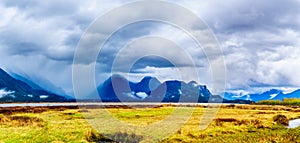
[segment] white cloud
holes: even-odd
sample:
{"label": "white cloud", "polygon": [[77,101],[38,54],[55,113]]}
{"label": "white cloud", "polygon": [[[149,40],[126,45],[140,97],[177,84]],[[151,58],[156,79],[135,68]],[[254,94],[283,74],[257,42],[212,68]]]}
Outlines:
{"label": "white cloud", "polygon": [[0,6],[0,10],[2,14],[0,16],[1,21],[0,22],[0,28],[9,24],[13,18],[16,14],[17,13],[17,9],[15,8],[7,8]]}
{"label": "white cloud", "polygon": [[166,68],[148,67],[147,65],[147,67],[143,69],[140,69],[137,71],[141,73],[129,74],[129,76],[126,74],[128,73],[119,73],[122,75],[126,77],[127,76],[129,80],[136,82],[140,81],[144,76],[149,76],[156,77],[159,81],[163,82],[162,81],[170,80],[181,79],[181,76],[179,70],[176,68]]}

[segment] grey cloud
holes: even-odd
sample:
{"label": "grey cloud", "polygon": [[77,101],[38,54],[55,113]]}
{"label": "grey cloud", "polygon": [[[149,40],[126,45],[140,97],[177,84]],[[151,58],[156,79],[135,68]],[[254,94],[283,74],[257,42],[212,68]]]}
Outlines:
{"label": "grey cloud", "polygon": [[261,86],[285,86],[289,87],[294,86],[300,86],[299,82],[294,81],[296,75],[292,75],[290,71],[299,72],[298,68],[294,66],[299,60],[299,58],[291,58],[295,53],[300,54],[298,50],[300,34],[300,20],[296,20],[300,18],[300,2],[295,0],[281,1],[237,1],[233,0],[224,2],[214,1],[207,2],[210,7],[218,8],[218,10],[209,8],[202,10],[202,15],[214,32],[219,40],[222,46],[224,52],[225,62],[227,66],[227,82],[228,88],[243,88]]}
{"label": "grey cloud", "polygon": [[60,16],[58,17],[68,16],[78,12],[79,8],[79,3],[76,2],[71,0],[62,1],[58,0],[47,0],[43,1],[25,0],[18,0],[12,1],[8,0],[4,0],[3,3],[8,7],[16,7],[22,11],[26,11],[27,15],[31,17],[39,18],[44,19],[45,17]]}
{"label": "grey cloud", "polygon": [[[92,1],[51,1],[19,0],[13,1],[5,0],[0,2],[0,9],[4,11],[0,15],[1,18],[6,18],[5,21],[0,21],[0,54],[1,56],[0,67],[15,72],[25,73],[29,75],[34,75],[41,76],[52,81],[56,85],[62,87],[70,94],[72,94],[71,74],[72,75],[71,67],[74,51],[82,33],[99,13],[117,5],[117,1],[110,3],[103,1],[94,2]],[[100,7],[91,7],[95,5]]]}
{"label": "grey cloud", "polygon": [[40,51],[40,46],[35,44],[36,43],[20,42],[18,43],[11,43],[7,44],[7,48],[9,53],[13,55],[19,55],[21,52],[23,55],[27,55],[34,54],[36,52]]}
{"label": "grey cloud", "polygon": [[[13,55],[22,55],[26,56],[32,53],[39,55],[42,55],[49,58],[50,60],[65,61],[69,63],[72,63],[74,51],[81,36],[84,31],[97,15],[101,9],[92,8],[92,12],[87,12],[94,2],[90,1],[81,2],[75,1],[62,1],[56,0],[52,1],[36,1],[32,0],[18,1],[12,1],[1,1],[0,6],[7,8],[15,8],[17,12],[6,25],[0,28],[1,34],[0,32],[1,43],[6,48],[7,52]],[[97,2],[94,4],[101,4],[101,2]],[[104,3],[103,8],[108,5]],[[111,5],[118,3],[117,1]]]}
{"label": "grey cloud", "polygon": [[[25,16],[17,15],[14,19],[10,24],[0,28],[1,34],[0,32],[1,42],[2,46],[3,45],[7,52],[13,55],[22,55],[26,56],[30,54],[34,54],[43,55],[47,57],[51,57],[54,60],[62,60],[62,58],[57,58],[55,56],[51,56],[53,51],[58,52],[54,55],[72,55],[76,45],[74,40],[72,45],[67,45],[64,43],[64,39],[67,39],[70,34],[76,32],[70,30],[66,31],[61,27],[55,27],[55,25],[50,25],[54,23],[44,23],[41,21],[35,20]],[[70,60],[71,62],[72,58],[66,58],[65,60]],[[26,21],[27,17],[31,20]],[[61,50],[66,49],[68,50]]]}
{"label": "grey cloud", "polygon": [[[212,1],[176,1],[181,5],[189,7],[208,23],[219,40],[224,52],[225,61],[227,66],[228,84],[231,88],[237,89],[241,87],[278,85],[283,86],[300,86],[300,83],[294,78],[300,76],[300,69],[296,67],[300,60],[297,56],[300,52],[297,48],[300,46],[299,36],[300,24],[300,2],[296,0],[292,0],[282,1],[278,0],[268,1],[261,1],[231,0],[224,2],[214,0]],[[2,57],[1,64],[8,67],[25,69],[27,73],[39,71],[42,74],[49,75],[47,79],[53,79],[55,83],[70,89],[71,78],[67,75],[71,75],[71,64],[73,60],[73,55],[78,42],[82,34],[96,17],[119,5],[124,2],[118,1],[75,1],[71,0],[67,1],[61,1],[57,0],[51,1],[17,0],[15,1],[7,0],[0,1],[0,8],[16,8],[16,13],[7,24],[0,23],[0,37],[1,53]],[[145,22],[143,23],[136,23],[127,26],[114,33],[103,48],[97,60],[98,64],[96,69],[108,76],[113,60],[118,52],[126,43],[134,40],[140,37],[150,35],[157,31],[163,33],[168,38],[173,36],[175,40],[182,41],[180,35],[174,35],[158,23]],[[106,37],[112,26],[117,23],[121,23],[129,17],[141,17],[146,16],[140,13],[149,10],[146,15],[151,16],[152,14],[161,15],[162,12],[172,16],[176,20],[181,21],[190,26],[196,31],[201,31],[203,27],[189,20],[189,17],[177,17],[177,11],[158,11],[149,4],[143,8],[136,8],[134,12],[128,9],[129,15],[120,12],[120,17],[110,18],[113,22],[103,26],[106,31],[95,31],[94,35],[90,35],[91,41],[96,41]],[[146,66],[152,66],[155,68],[167,68],[175,66],[161,59],[152,57],[142,58],[133,68],[132,72],[143,72]],[[203,72],[209,73],[209,64],[202,50],[196,49],[188,41],[181,43],[193,58],[195,58],[197,68],[207,69]],[[92,50],[88,47],[94,43],[83,43],[87,48],[83,51],[83,55],[88,55],[97,51]],[[190,67],[191,65],[180,62],[180,54],[177,53],[178,60],[177,64],[183,67]],[[92,57],[84,56],[81,63],[88,64]],[[55,68],[63,69],[63,74],[58,77],[62,79],[55,79],[55,74],[61,72]],[[146,43],[144,45],[156,47],[155,43]],[[70,83],[62,80],[66,74]],[[19,65],[12,66],[7,63],[14,62]],[[32,65],[24,63],[23,61],[28,61],[28,63],[36,63]],[[162,53],[167,51],[157,49]],[[136,50],[129,54],[135,54]],[[208,38],[204,36],[203,39]]]}
{"label": "grey cloud", "polygon": [[[105,68],[101,68],[105,71],[110,71],[110,69],[112,65],[117,53],[123,48],[125,48],[124,46],[137,37],[142,37],[151,34],[151,31],[155,29],[160,24],[156,24],[158,23],[151,21],[153,22],[141,22],[133,23],[122,28],[117,31],[106,41],[106,45],[104,45],[99,53],[97,61],[99,63],[106,63],[102,65],[104,66],[105,64]],[[150,63],[149,58],[147,61],[143,62],[143,64]]]}
{"label": "grey cloud", "polygon": [[166,67],[175,67],[171,62],[164,58],[157,56],[148,56],[143,58],[136,61],[136,62],[132,67],[132,71],[137,72],[137,70],[145,68],[148,66],[151,67],[155,67],[159,68]]}
{"label": "grey cloud", "polygon": [[277,0],[271,1],[265,0],[267,1],[250,1],[244,0],[240,1],[234,0],[229,1],[223,2],[216,1],[212,1],[210,6],[213,7],[218,8],[218,10],[212,9],[206,11],[206,15],[203,16],[208,22],[210,26],[212,26],[215,30],[217,32],[235,33],[237,31],[247,31],[255,29],[276,31],[278,27],[279,28],[285,28],[287,27],[292,28],[299,29],[299,22],[290,22],[295,20],[295,19],[299,18],[300,6],[300,2],[296,0],[291,0],[283,1]]}

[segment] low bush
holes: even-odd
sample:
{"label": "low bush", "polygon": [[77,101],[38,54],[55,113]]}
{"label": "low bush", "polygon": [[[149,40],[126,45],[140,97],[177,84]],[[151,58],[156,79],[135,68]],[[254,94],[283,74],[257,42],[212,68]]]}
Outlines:
{"label": "low bush", "polygon": [[222,126],[224,122],[237,122],[237,119],[231,118],[218,118],[214,119],[214,121],[215,125],[220,126]]}
{"label": "low bush", "polygon": [[284,115],[278,114],[280,115],[277,115],[273,117],[273,121],[277,124],[283,125],[287,126],[289,123],[289,122],[288,118]]}
{"label": "low bush", "polygon": [[86,135],[86,140],[89,142],[113,142],[113,140],[110,140],[112,139],[107,138],[104,136],[100,134],[95,130],[90,130]]}
{"label": "low bush", "polygon": [[300,99],[298,98],[285,98],[281,101],[282,100],[263,100],[256,103],[256,104],[263,105],[278,105],[293,106],[300,106]]}
{"label": "low bush", "polygon": [[117,132],[114,134],[103,134],[103,135],[99,133],[95,130],[90,130],[86,135],[86,140],[90,142],[112,142],[129,143],[138,143],[142,141],[143,140],[143,136],[137,135],[133,133],[131,134],[124,132]]}
{"label": "low bush", "polygon": [[24,116],[7,116],[1,115],[0,118],[0,124],[4,125],[15,126],[32,126],[37,125],[35,126],[40,126],[42,127],[44,123],[45,122],[41,119],[36,117]]}

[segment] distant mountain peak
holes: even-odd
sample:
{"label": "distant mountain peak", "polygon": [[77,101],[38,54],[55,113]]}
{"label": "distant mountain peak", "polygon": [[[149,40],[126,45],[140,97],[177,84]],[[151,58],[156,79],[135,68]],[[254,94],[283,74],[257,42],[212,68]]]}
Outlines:
{"label": "distant mountain peak", "polygon": [[[58,102],[66,101],[66,98],[63,97],[52,93],[47,91],[43,89],[35,89],[26,83],[20,80],[16,79],[0,68],[0,89],[4,89],[2,90],[3,94],[0,98],[0,102],[38,102],[45,101],[49,102],[53,101]],[[40,99],[40,95],[47,95],[47,98]]]}
{"label": "distant mountain peak", "polygon": [[0,75],[2,76],[9,77],[10,75],[5,71],[1,68],[0,69]]}
{"label": "distant mountain peak", "polygon": [[[155,77],[147,76],[143,77],[139,82],[132,82],[121,76],[117,75],[113,75],[103,82],[97,89],[102,101],[118,102],[121,101],[135,101],[158,102],[179,102],[182,97],[182,101],[187,102],[207,102],[211,94],[209,90],[204,86],[199,85],[195,86],[178,80],[173,80],[165,81],[162,83]],[[195,84],[194,82],[191,83]]]}
{"label": "distant mountain peak", "polygon": [[119,74],[113,74],[113,76],[112,74],[110,78],[124,78],[124,79],[126,78]]}
{"label": "distant mountain peak", "polygon": [[188,84],[196,87],[197,85],[198,87],[198,83],[195,81],[192,81],[188,82]]}
{"label": "distant mountain peak", "polygon": [[234,93],[230,92],[225,92],[224,95],[226,99],[249,99],[256,102],[258,101],[265,100],[283,100],[285,98],[300,98],[300,89],[298,89],[292,92],[288,93],[284,93],[282,90],[278,89],[270,89],[260,93],[256,93],[248,94],[244,96],[240,96]]}
{"label": "distant mountain peak", "polygon": [[145,88],[149,89],[149,91],[156,89],[161,83],[156,77],[146,76],[136,85],[141,86],[140,88]]}
{"label": "distant mountain peak", "polygon": [[145,78],[144,76],[142,80],[149,80],[153,78],[155,78],[150,76],[145,76]]}
{"label": "distant mountain peak", "polygon": [[191,81],[189,82],[187,83],[189,84],[199,84],[195,81]]}
{"label": "distant mountain peak", "polygon": [[282,90],[276,89],[271,89],[263,93],[272,93],[270,94],[281,93],[282,91]]}

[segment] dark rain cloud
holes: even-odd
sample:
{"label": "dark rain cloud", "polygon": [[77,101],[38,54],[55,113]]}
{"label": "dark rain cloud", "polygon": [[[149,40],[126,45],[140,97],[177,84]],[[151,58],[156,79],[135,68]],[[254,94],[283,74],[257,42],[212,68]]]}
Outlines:
{"label": "dark rain cloud", "polygon": [[[237,0],[219,1],[214,0],[210,1],[174,1],[187,8],[189,8],[205,21],[215,34],[224,52],[225,63],[227,68],[227,80],[229,88],[238,88],[250,86],[267,86],[272,85],[285,86],[300,86],[300,82],[294,79],[300,74],[300,69],[296,66],[300,59],[294,55],[299,55],[300,37],[300,2],[296,0],[272,0],[259,1]],[[44,1],[26,0],[1,0],[0,5],[2,22],[0,22],[0,54],[2,58],[0,62],[0,66],[4,65],[13,70],[18,68],[29,74],[38,71],[57,84],[66,87],[71,88],[71,77],[65,80],[55,78],[58,69],[63,69],[63,73],[67,76],[71,76],[71,66],[73,59],[73,55],[81,36],[95,18],[123,3],[122,1],[77,1],[69,0],[65,1],[55,0]],[[107,45],[101,50],[97,60],[100,71],[109,72],[116,55],[123,46],[128,42],[140,37],[149,35],[154,31],[160,30],[172,36],[173,33],[168,33],[168,30],[160,29],[161,25],[157,23],[144,22],[129,25],[118,31],[107,41]],[[150,66],[161,68],[171,68],[175,66],[162,58],[147,57],[138,61],[131,72],[141,72],[145,67]],[[204,52],[194,53],[196,59],[200,61],[206,62]],[[176,11],[173,12],[164,11],[155,13],[166,13],[179,20],[184,19],[176,16]],[[111,25],[105,25],[104,29],[106,29],[99,38],[106,37]],[[114,19],[114,23],[122,23],[122,19],[132,15],[126,15],[121,18]],[[138,11],[129,13],[143,18],[143,15],[139,15]],[[206,67],[203,63],[197,63],[196,67]],[[10,13],[14,16],[5,19],[3,18]],[[84,61],[90,61],[89,57],[85,57]],[[182,68],[191,65],[181,64]],[[190,23],[197,29],[196,23]],[[28,61],[29,64],[25,65],[24,61]],[[14,66],[7,64],[14,62]],[[87,56],[89,52],[96,52],[87,50]],[[82,62],[88,65],[89,62]],[[39,68],[45,68],[40,71]]]}

